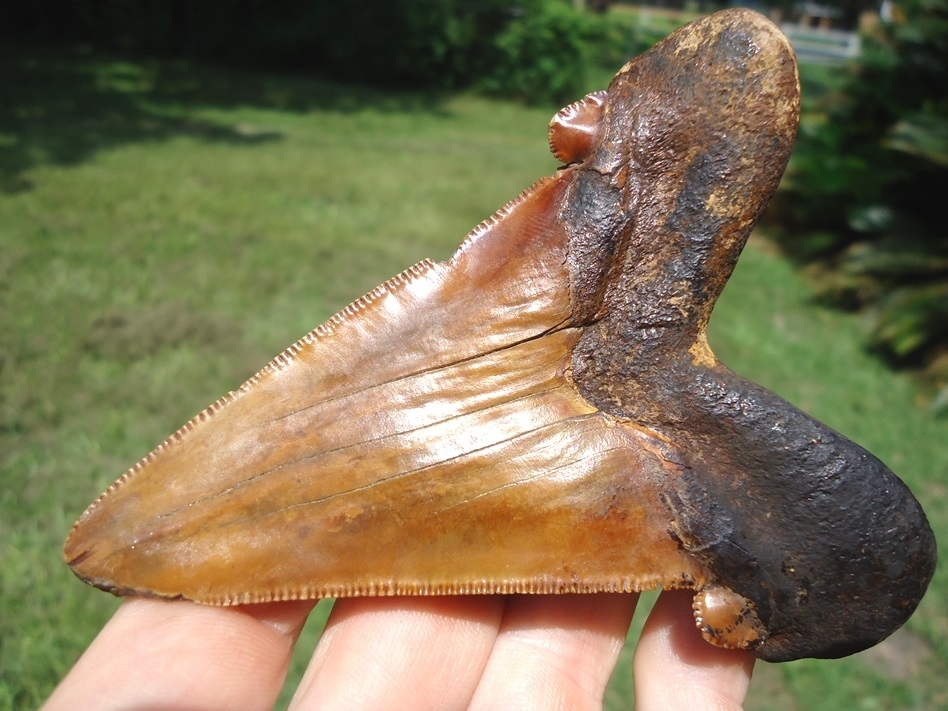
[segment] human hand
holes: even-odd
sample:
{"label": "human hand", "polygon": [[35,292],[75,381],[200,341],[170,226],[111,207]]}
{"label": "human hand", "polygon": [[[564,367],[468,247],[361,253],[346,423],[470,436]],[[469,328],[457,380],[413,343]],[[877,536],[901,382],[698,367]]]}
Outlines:
{"label": "human hand", "polygon": [[[599,709],[639,596],[628,594],[593,594],[345,599],[338,601],[293,700],[290,709],[543,709]],[[136,709],[229,711],[271,709],[280,691],[294,645],[313,602],[297,602],[217,608],[190,603],[132,599],[124,603],[43,707],[43,711]],[[687,709],[691,711],[741,709],[754,659],[747,653],[717,649],[706,643],[695,630],[688,591],[663,592],[648,619],[633,660],[637,711]]]}

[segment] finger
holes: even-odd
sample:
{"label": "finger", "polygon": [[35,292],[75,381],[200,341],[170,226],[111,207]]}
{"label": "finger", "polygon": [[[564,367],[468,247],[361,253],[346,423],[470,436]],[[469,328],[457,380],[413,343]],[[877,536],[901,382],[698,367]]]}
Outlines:
{"label": "finger", "polygon": [[313,602],[291,602],[228,608],[200,606],[190,602],[131,599],[123,604],[44,705],[43,711],[56,711],[128,709],[201,709],[207,711],[271,709],[281,689],[295,641]]}
{"label": "finger", "polygon": [[693,593],[689,591],[669,591],[661,593],[646,623],[634,656],[634,679],[637,711],[652,711],[686,708],[690,711],[734,711],[742,708],[753,669],[754,659],[748,652],[721,649],[706,642],[696,629],[692,606]]}
{"label": "finger", "polygon": [[495,645],[471,705],[472,710],[510,709],[510,699],[517,699],[517,709],[601,709],[604,691],[624,642],[638,597],[632,594],[590,594],[586,595],[523,595],[510,598]]}
{"label": "finger", "polygon": [[293,711],[308,709],[355,711],[359,709],[430,709],[466,709],[491,650],[502,615],[505,597],[497,596],[459,596],[455,597],[346,599],[337,601],[309,667],[290,706]]}

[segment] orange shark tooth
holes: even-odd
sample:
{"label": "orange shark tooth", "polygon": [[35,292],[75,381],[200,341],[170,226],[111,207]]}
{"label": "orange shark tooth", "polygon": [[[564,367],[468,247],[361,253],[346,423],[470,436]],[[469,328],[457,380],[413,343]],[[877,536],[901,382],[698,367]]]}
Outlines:
{"label": "orange shark tooth", "polygon": [[799,92],[794,55],[780,31],[755,12],[731,9],[688,25],[621,69],[606,92],[593,94],[553,117],[549,143],[565,167],[542,180],[472,231],[449,262],[422,261],[358,300],[280,354],[255,376],[187,423],[118,480],[84,512],[65,541],[65,559],[81,579],[106,590],[223,605],[332,596],[627,591],[655,588],[694,588],[697,627],[713,644],[748,649],[768,661],[847,654],[876,643],[901,625],[916,608],[934,571],[935,540],[917,500],[894,474],[863,449],[717,362],[704,335],[712,307],[787,163],[798,120]]}

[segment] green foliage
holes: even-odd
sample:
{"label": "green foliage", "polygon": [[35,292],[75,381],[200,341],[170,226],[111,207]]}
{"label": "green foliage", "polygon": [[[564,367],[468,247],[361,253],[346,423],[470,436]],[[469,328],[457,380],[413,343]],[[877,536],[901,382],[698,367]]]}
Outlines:
{"label": "green foliage", "polygon": [[512,0],[407,0],[403,2],[380,2],[376,0],[351,0],[343,3],[323,3],[315,13],[319,48],[314,48],[328,74],[335,77],[375,84],[403,84],[444,88],[466,85],[489,66],[494,56],[492,41],[510,21],[516,6]]}
{"label": "green foliage", "polygon": [[906,16],[893,24],[882,24],[864,40],[864,55],[837,91],[828,91],[804,113],[797,150],[788,177],[787,190],[779,202],[786,231],[781,240],[786,249],[801,260],[818,263],[814,272],[821,297],[848,308],[863,310],[870,344],[898,364],[926,367],[942,388],[948,385],[948,329],[944,315],[948,312],[948,237],[945,230],[944,196],[948,193],[948,9],[947,0],[908,0],[900,5]]}
{"label": "green foliage", "polygon": [[561,101],[581,97],[591,68],[606,62],[613,71],[633,53],[628,22],[580,11],[568,0],[351,0],[344,2],[312,2],[308,0],[216,0],[198,3],[129,3],[125,0],[45,0],[43,14],[23,5],[15,8],[13,21],[27,36],[90,43],[101,49],[154,56],[199,58],[232,65],[288,70],[377,86],[426,88],[437,90],[480,85],[493,93],[536,101]]}
{"label": "green foliage", "polygon": [[578,11],[572,4],[553,0],[528,4],[522,14],[514,19],[495,40],[494,47],[497,57],[481,82],[481,86],[492,93],[519,98],[532,103],[566,103],[583,95],[591,71],[595,66],[609,65],[614,72],[627,58],[626,50],[630,49],[629,34],[615,18]]}
{"label": "green foliage", "polygon": [[597,15],[580,10],[567,0],[413,0],[397,3],[381,3],[376,0],[356,0],[346,3],[328,4],[319,11],[320,53],[331,76],[378,84],[403,84],[440,88],[464,87],[472,85],[496,95],[519,98],[532,104],[573,101],[587,91],[592,70],[606,65],[613,71],[635,53],[633,30],[627,18]]}

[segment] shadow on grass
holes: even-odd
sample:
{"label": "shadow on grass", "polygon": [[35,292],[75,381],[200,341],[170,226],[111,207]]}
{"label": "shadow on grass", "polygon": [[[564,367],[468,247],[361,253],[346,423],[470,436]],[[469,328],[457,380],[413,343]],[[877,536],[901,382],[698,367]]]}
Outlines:
{"label": "shadow on grass", "polygon": [[182,135],[197,136],[204,140],[246,145],[281,139],[280,132],[258,132],[240,124],[232,125],[194,118],[193,109],[248,107],[298,112],[315,110],[349,112],[368,107],[383,111],[436,111],[440,98],[419,94],[393,93],[296,77],[227,70],[182,61],[128,60],[80,49],[9,46],[0,49],[0,192],[15,193],[32,188],[26,172],[41,164],[70,165],[80,163],[100,151],[136,141],[161,140]]}

